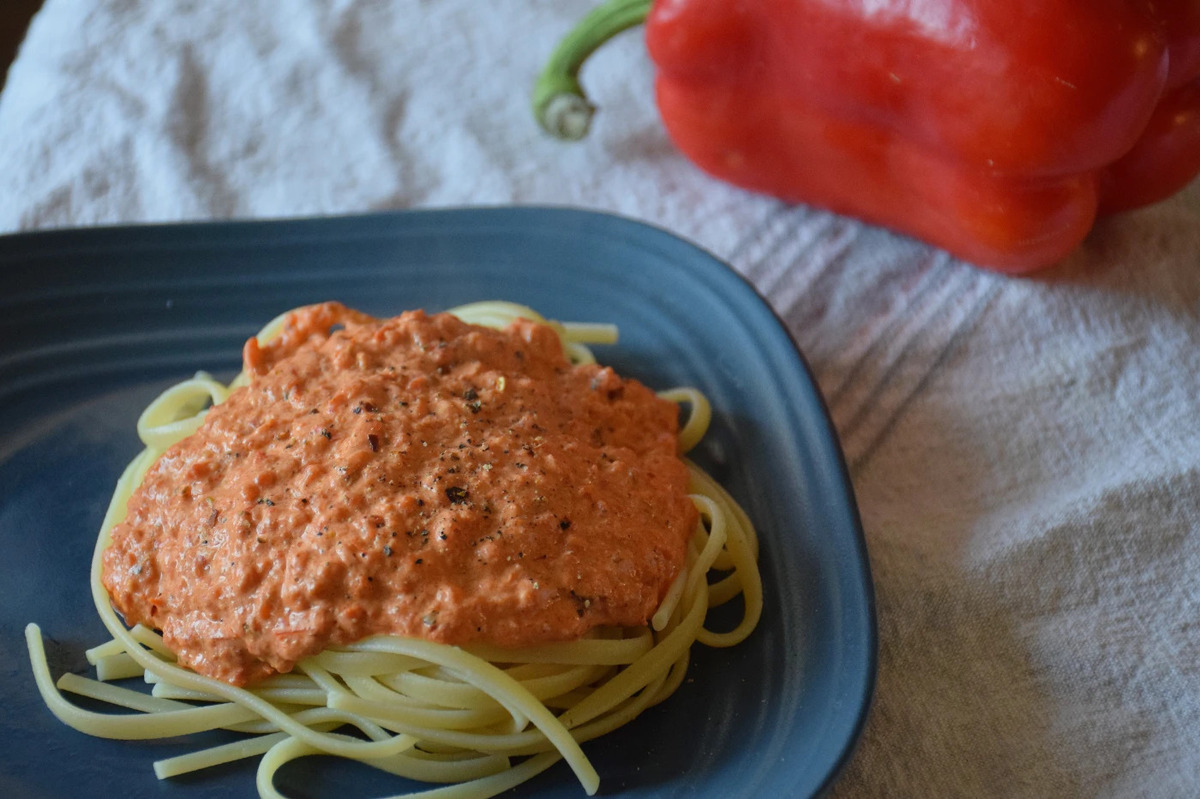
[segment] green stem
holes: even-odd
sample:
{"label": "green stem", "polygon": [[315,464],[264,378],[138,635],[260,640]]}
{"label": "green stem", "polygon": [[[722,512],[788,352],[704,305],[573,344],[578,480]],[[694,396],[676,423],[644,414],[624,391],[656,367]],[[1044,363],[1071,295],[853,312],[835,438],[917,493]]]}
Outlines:
{"label": "green stem", "polygon": [[586,135],[595,108],[588,100],[578,80],[579,71],[587,58],[609,40],[625,30],[643,23],[650,12],[653,0],[607,0],[585,17],[559,44],[544,67],[534,87],[533,109],[539,123],[550,135],[567,140],[578,140]]}

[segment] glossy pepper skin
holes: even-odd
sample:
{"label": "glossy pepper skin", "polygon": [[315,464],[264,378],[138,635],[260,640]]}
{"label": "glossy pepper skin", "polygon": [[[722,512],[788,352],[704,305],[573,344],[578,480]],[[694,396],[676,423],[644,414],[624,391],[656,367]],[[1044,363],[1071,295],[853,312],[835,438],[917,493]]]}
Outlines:
{"label": "glossy pepper skin", "polygon": [[852,215],[926,240],[976,264],[1014,273],[1032,271],[1061,261],[1084,239],[1098,215],[1153,203],[1181,189],[1200,171],[1200,0],[654,0],[646,20],[646,43],[657,68],[656,98],[663,121],[675,144],[703,170],[747,189]]}

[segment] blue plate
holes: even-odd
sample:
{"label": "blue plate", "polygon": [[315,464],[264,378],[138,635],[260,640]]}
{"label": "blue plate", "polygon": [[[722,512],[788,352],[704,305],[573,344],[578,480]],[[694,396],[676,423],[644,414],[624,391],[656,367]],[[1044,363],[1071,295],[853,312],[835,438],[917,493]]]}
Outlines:
{"label": "blue plate", "polygon": [[[616,217],[566,209],[506,208],[408,212],[331,219],[72,230],[0,237],[0,584],[1,747],[0,795],[30,797],[94,795],[208,797],[253,794],[254,763],[234,764],[163,784],[153,776],[151,760],[195,749],[196,739],[145,743],[96,740],[63,726],[46,710],[34,687],[21,631],[30,620],[43,626],[53,671],[87,670],[81,652],[107,637],[92,608],[86,578],[92,544],[118,473],[139,448],[133,426],[141,409],[165,386],[200,369],[231,377],[239,365],[241,344],[269,319],[287,308],[331,298],[380,316],[420,307],[432,311],[479,299],[507,299],[529,305],[556,319],[617,322],[622,340],[596,352],[601,360],[657,389],[685,383],[700,387],[714,403],[715,424],[695,457],[741,501],[760,531],[767,608],[751,639],[727,651],[696,646],[689,677],[676,695],[618,732],[586,745],[607,796],[800,797],[821,793],[848,757],[867,713],[874,679],[876,646],[872,592],[864,541],[840,451],[821,398],[791,338],[763,300],[733,271],[704,252],[660,230]],[[314,758],[287,766],[278,783],[290,796],[384,795],[399,790],[396,779],[355,765]],[[527,797],[578,797],[583,791],[561,763],[516,793]]]}

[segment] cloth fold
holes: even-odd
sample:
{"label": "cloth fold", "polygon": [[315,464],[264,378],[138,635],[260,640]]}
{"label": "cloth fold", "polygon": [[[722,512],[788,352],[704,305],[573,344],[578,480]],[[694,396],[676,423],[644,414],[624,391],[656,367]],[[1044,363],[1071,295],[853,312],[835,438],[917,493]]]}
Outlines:
{"label": "cloth fold", "polygon": [[875,704],[858,750],[832,791],[834,796],[1190,796],[1200,791],[1200,588],[1200,279],[1200,183],[1160,205],[1102,221],[1078,253],[1048,274],[1018,279],[982,271],[912,240],[817,209],[787,205],[717,183],[673,150],[654,112],[651,67],[637,33],[624,34],[595,56],[581,77],[600,109],[588,140],[568,146],[545,138],[528,111],[532,80],[557,39],[592,7],[588,0],[335,2],[300,0],[279,3],[46,0],[0,94],[0,232],[113,223],[337,214],[382,209],[513,203],[570,205],[620,213],[664,227],[722,256],[756,285],[785,321],[814,369],[843,443],[866,530],[880,613],[880,665]]}

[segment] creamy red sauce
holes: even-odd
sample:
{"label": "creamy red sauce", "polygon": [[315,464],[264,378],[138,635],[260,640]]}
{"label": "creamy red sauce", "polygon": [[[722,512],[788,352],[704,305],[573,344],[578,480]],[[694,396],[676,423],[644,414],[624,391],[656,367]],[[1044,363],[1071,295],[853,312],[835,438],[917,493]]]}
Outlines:
{"label": "creamy red sauce", "polygon": [[136,490],[103,558],[103,584],[126,621],[158,628],[181,662],[198,672],[239,685],[290,669],[300,658],[374,634],[396,634],[454,644],[484,642],[508,648],[579,638],[597,625],[644,626],[681,568],[698,515],[686,494],[688,475],[677,449],[677,407],[642,385],[597,365],[571,366],[551,328],[523,320],[502,331],[468,325],[449,315],[412,312],[380,321],[330,302],[297,311],[279,338],[261,348],[253,338],[243,352],[250,383],[210,410],[201,429],[163,454]]}

